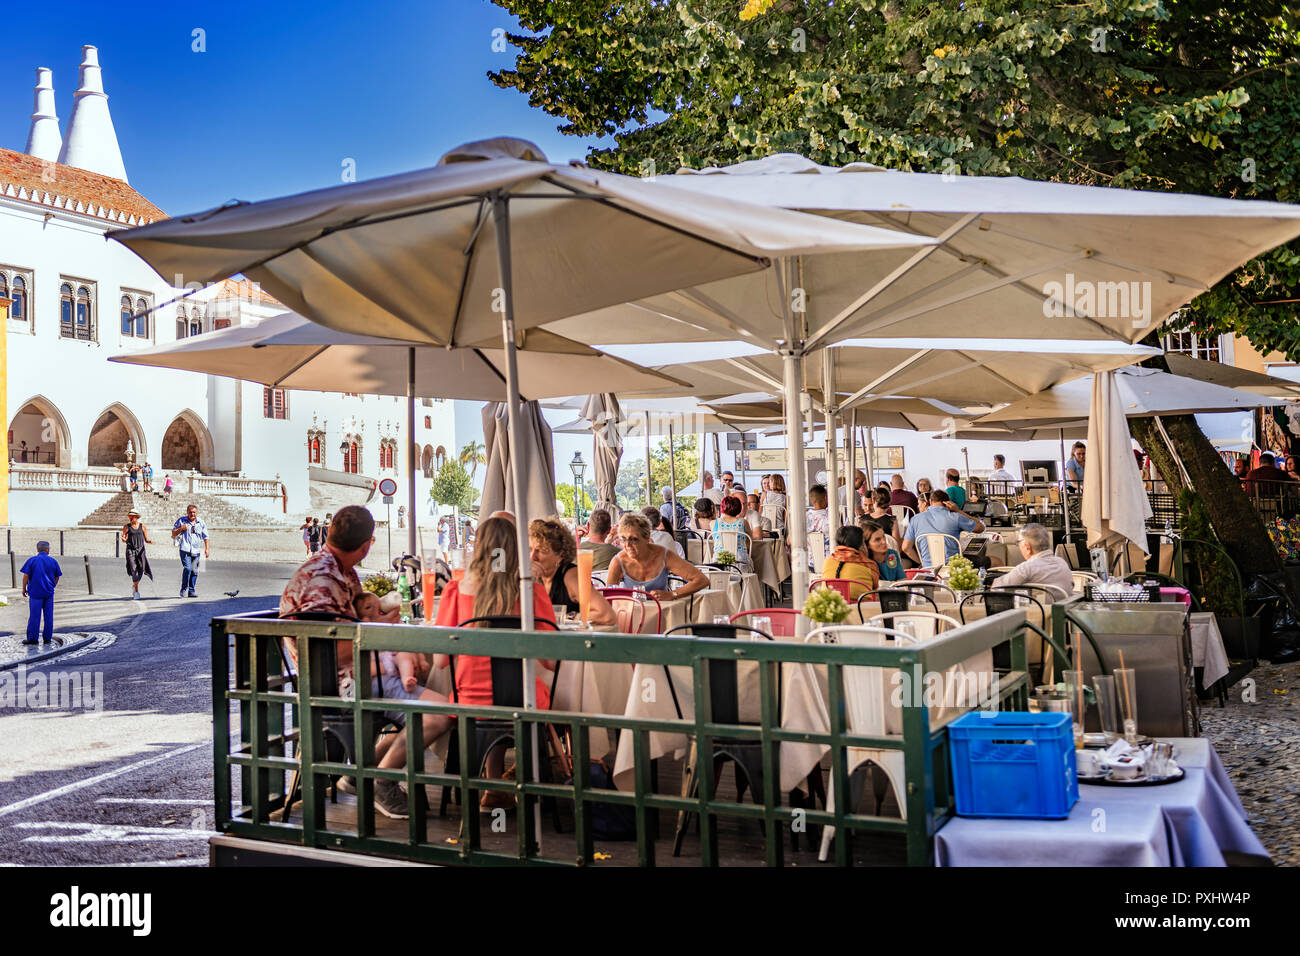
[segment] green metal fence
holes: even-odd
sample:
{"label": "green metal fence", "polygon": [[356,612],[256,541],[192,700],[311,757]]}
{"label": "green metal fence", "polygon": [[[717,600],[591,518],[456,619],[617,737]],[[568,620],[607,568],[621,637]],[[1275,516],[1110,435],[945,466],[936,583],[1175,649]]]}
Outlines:
{"label": "green metal fence", "polygon": [[[212,620],[215,801],[217,830],[233,836],[437,864],[513,864],[588,865],[600,862],[594,851],[592,803],[628,805],[636,810],[636,864],[655,866],[658,810],[698,812],[700,863],[711,866],[719,863],[718,819],[727,817],[763,821],[763,863],[784,865],[783,837],[792,822],[836,827],[835,863],[851,864],[850,832],[872,831],[904,834],[908,864],[925,865],[933,859],[933,835],[952,813],[946,729],[931,727],[925,696],[902,701],[902,736],[855,736],[846,729],[845,667],[897,667],[909,687],[923,687],[926,679],[995,646],[1009,645],[1011,666],[994,687],[997,708],[1024,710],[1028,701],[1023,610],[1011,610],[973,623],[921,645],[860,648],[833,645],[596,633],[497,630],[282,621],[269,614],[226,617]],[[693,719],[636,719],[622,716],[369,698],[372,650],[678,666],[691,670],[697,706]],[[710,773],[701,773],[697,798],[654,792],[649,742],[650,732],[686,734],[708,755],[716,738],[759,741],[765,790],[749,805],[718,799]],[[574,767],[588,767],[588,727],[633,735],[635,786],[630,792],[593,788],[580,770],[571,783],[533,783],[532,726],[546,723],[572,727]],[[459,789],[463,821],[459,842],[431,842],[425,801],[412,798],[404,839],[376,831],[373,786],[378,779],[405,780],[410,796],[430,785]],[[853,813],[844,795],[849,794],[848,747],[903,751],[905,763],[906,819]],[[782,741],[829,745],[836,800],[833,812],[784,806],[779,784]],[[816,735],[780,727],[780,668],[794,663],[826,667],[830,732]],[[715,724],[710,713],[709,666],[726,661],[750,661],[758,668],[760,719],[757,724]],[[471,718],[507,720],[515,726],[517,780],[479,778]],[[514,821],[518,838],[512,852],[483,848],[476,797],[485,789],[515,793]],[[422,713],[454,714],[462,757],[458,774],[432,773],[425,769]],[[532,801],[549,797],[572,803],[575,834],[560,842],[543,832],[544,847],[571,842],[577,852],[561,859],[539,851],[533,822]],[[358,699],[326,696],[325,644],[344,640],[352,642]],[[327,711],[350,709],[356,729],[356,765],[327,761],[322,730]],[[373,743],[386,710],[405,712],[406,767],[377,769]],[[329,775],[353,776],[357,791],[356,819],[344,830],[330,828],[325,801]],[[281,640],[288,636],[297,640],[299,672],[292,690],[282,662]],[[301,771],[300,819],[281,819],[293,772]]]}

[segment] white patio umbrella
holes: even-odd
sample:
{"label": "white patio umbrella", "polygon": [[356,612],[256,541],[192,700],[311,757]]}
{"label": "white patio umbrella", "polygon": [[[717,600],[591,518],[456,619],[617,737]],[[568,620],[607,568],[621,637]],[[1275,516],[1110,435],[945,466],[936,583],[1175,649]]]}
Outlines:
{"label": "white patio umbrella", "polygon": [[[593,436],[593,460],[594,476],[598,500],[595,507],[606,510],[615,521],[618,515],[618,505],[615,491],[620,462],[623,451],[623,440],[618,426],[621,416],[618,398],[611,392],[603,392],[590,395],[582,411],[583,418],[589,423]],[[575,503],[579,490],[575,488]]]}
{"label": "white patio umbrella", "polygon": [[[505,350],[498,344],[485,348],[450,348],[340,332],[315,323],[295,313],[282,313],[249,325],[226,328],[151,348],[110,357],[110,361],[144,366],[170,368],[253,381],[272,387],[407,396],[407,436],[414,436],[415,397],[502,401],[507,398]],[[524,399],[547,398],[570,392],[575,381],[612,388],[637,381],[645,388],[672,384],[668,378],[535,327],[523,334],[517,361],[519,388]],[[408,459],[408,510],[416,515],[416,470],[413,450]],[[416,554],[416,522],[413,518],[408,531],[409,553]]]}
{"label": "white patio umbrella", "polygon": [[1088,534],[1088,546],[1108,548],[1132,541],[1145,554],[1148,550],[1145,527],[1152,510],[1132,450],[1132,441],[1124,413],[1124,401],[1115,372],[1101,372],[1093,377],[1088,431],[1089,461],[1085,471],[1081,517]]}
{"label": "white patio umbrella", "polygon": [[[1132,366],[1114,371],[1113,384],[1119,402],[1112,407],[1124,417],[1154,417],[1169,415],[1240,411],[1280,404],[1276,398],[1144,367]],[[999,426],[1016,429],[1084,426],[1095,404],[1094,381],[1100,374],[1068,382],[1018,400],[978,418],[972,423],[978,426]]]}
{"label": "white patio umbrella", "polygon": [[[515,514],[520,537],[527,543],[527,521],[533,517],[543,517],[554,514],[555,482],[551,431],[536,402],[525,402],[520,410],[520,423],[523,427],[522,441],[509,442],[507,432],[507,410],[503,403],[490,403],[482,409],[482,420],[488,459],[479,507],[480,517],[490,516],[495,511],[503,510]],[[524,485],[526,497],[522,500],[516,497],[516,489],[510,478],[516,467],[525,477]]]}
{"label": "white patio umbrella", "polygon": [[[830,229],[824,219],[706,197],[684,197],[657,184],[588,169],[550,164],[534,144],[503,138],[464,145],[448,153],[434,168],[254,203],[233,205],[108,234],[136,252],[169,282],[207,284],[241,273],[311,320],[337,330],[456,346],[504,342],[510,432],[519,438],[516,331],[591,309],[766,267],[770,258],[838,250],[895,249],[931,242],[845,222]],[[521,587],[531,588],[526,536],[520,536]],[[520,475],[514,476],[515,500],[527,500]],[[531,601],[522,601],[525,628],[532,627]]]}
{"label": "white patio umbrella", "polygon": [[[646,341],[650,332],[684,341],[740,339],[777,351],[791,361],[785,371],[792,434],[802,370],[795,361],[823,346],[856,336],[922,340],[909,353],[919,361],[936,339],[953,336],[1015,338],[1031,341],[1099,339],[1136,342],[1178,308],[1253,256],[1300,235],[1300,206],[1028,181],[1011,177],[971,177],[895,172],[860,163],[838,168],[820,166],[798,155],[781,156],[662,178],[667,185],[697,195],[726,196],[848,220],[875,223],[938,239],[939,245],[896,258],[888,272],[855,270],[846,258],[829,257],[736,280],[725,280],[660,296],[555,326],[558,331],[600,344]],[[803,293],[798,324],[789,319],[791,290]],[[790,533],[797,546],[804,531],[797,520]]]}

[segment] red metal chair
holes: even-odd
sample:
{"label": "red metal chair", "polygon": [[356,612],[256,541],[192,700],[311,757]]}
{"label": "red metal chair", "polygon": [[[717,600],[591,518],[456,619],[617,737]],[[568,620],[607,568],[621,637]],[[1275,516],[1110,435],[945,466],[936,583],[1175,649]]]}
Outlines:
{"label": "red metal chair", "polygon": [[796,624],[798,617],[803,613],[799,610],[788,608],[767,608],[742,611],[732,615],[729,622],[733,624],[739,623],[752,624],[742,619],[749,617],[768,617],[771,621],[771,632],[773,636],[788,637],[796,637]]}
{"label": "red metal chair", "polygon": [[860,588],[868,588],[867,583],[860,581],[855,581],[851,579],[829,578],[819,578],[812,581],[809,586],[810,591],[822,585],[840,593],[847,601],[852,602],[851,589],[855,585]]}

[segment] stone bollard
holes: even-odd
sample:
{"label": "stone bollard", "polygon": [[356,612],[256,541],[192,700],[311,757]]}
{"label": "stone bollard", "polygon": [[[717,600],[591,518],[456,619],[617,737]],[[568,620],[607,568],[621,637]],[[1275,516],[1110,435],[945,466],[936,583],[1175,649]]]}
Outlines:
{"label": "stone bollard", "polygon": [[84,555],[83,557],[87,582],[88,593],[92,595],[94,594],[93,585],[89,555]]}

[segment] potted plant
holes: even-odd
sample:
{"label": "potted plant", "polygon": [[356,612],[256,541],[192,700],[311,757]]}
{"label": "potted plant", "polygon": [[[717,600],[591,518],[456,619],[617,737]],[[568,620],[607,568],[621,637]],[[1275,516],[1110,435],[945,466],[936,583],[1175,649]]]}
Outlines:
{"label": "potted plant", "polygon": [[838,591],[823,587],[810,592],[803,607],[803,613],[810,619],[822,625],[836,625],[842,623],[850,614],[850,605]]}
{"label": "potted plant", "polygon": [[972,562],[959,553],[952,556],[948,561],[946,565],[949,571],[948,581],[950,585],[959,595],[958,604],[962,597],[978,589],[979,585],[979,576]]}
{"label": "potted plant", "polygon": [[736,562],[736,558],[735,554],[727,550],[718,550],[714,556],[714,563],[726,568],[732,567]]}

